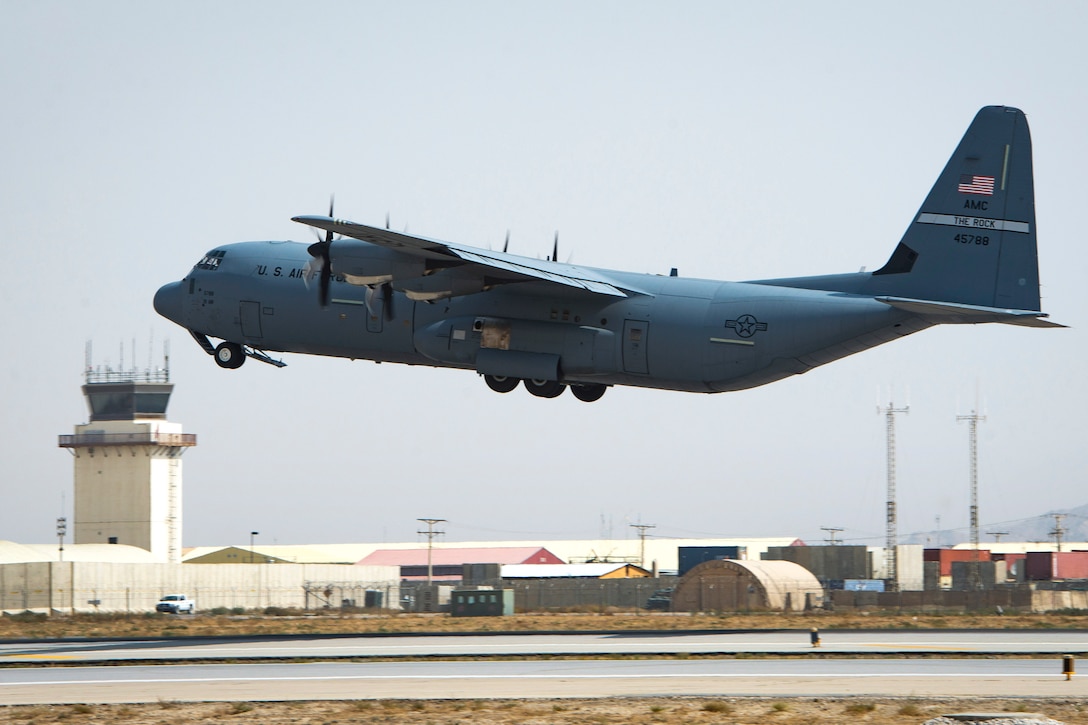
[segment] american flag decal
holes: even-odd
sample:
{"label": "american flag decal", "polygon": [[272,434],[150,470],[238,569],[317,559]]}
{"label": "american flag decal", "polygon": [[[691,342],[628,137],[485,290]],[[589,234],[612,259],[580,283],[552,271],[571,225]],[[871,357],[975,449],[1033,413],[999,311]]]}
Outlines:
{"label": "american flag decal", "polygon": [[985,176],[965,174],[961,174],[959,179],[958,190],[961,193],[987,195],[993,195],[994,191],[994,177],[990,176]]}

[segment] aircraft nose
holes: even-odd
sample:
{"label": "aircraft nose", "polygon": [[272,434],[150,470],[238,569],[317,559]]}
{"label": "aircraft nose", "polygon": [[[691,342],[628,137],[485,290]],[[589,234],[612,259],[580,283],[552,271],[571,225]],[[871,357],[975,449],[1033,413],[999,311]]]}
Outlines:
{"label": "aircraft nose", "polygon": [[183,291],[181,282],[172,282],[161,287],[154,296],[154,309],[162,316],[178,324],[184,325],[182,318],[182,301]]}

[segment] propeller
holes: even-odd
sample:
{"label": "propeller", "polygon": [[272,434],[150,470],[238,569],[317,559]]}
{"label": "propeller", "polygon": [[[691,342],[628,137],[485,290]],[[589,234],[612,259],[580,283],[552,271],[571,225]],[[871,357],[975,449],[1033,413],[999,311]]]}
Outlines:
{"label": "propeller", "polygon": [[554,239],[552,256],[551,256],[550,260],[554,262],[558,262],[558,231],[556,231]]}
{"label": "propeller", "polygon": [[[335,237],[331,230],[326,230],[325,239],[309,246],[307,250],[313,259],[306,264],[304,278],[307,283],[311,274],[316,270],[319,274],[319,299],[322,308],[327,307],[329,303],[329,291],[331,279],[331,259],[330,255],[331,245]],[[330,196],[329,217],[333,218],[334,208],[334,196]]]}
{"label": "propeller", "polygon": [[509,228],[506,232],[506,235],[503,248],[503,253],[507,253],[509,245],[510,237],[510,233]]}
{"label": "propeller", "polygon": [[390,283],[380,283],[382,284],[368,286],[365,295],[365,304],[368,312],[371,316],[375,316],[374,301],[376,295],[381,295],[383,315],[386,321],[392,320],[394,316],[393,303],[393,289]]}

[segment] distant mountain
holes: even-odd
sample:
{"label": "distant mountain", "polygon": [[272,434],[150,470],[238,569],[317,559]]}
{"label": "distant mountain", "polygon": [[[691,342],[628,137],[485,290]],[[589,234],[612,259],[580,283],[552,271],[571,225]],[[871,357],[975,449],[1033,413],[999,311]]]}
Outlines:
{"label": "distant mountain", "polygon": [[[996,538],[993,532],[1002,532],[1000,537],[1001,541],[1016,542],[1054,542],[1055,514],[1061,515],[1062,538],[1063,542],[1088,542],[1088,503],[1079,507],[1062,510],[1056,510],[1029,518],[992,524],[983,524],[980,528],[980,543],[994,542]],[[928,547],[949,547],[957,544],[970,542],[970,532],[968,528],[960,528],[915,532],[906,537],[902,542],[909,544],[921,544]]]}

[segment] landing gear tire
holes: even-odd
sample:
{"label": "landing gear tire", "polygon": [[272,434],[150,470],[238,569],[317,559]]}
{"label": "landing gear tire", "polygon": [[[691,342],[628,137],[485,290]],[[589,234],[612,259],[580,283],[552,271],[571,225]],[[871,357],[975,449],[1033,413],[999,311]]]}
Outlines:
{"label": "landing gear tire", "polygon": [[571,385],[571,393],[579,400],[587,403],[597,401],[606,393],[607,386],[600,384],[588,384],[584,385]]}
{"label": "landing gear tire", "polygon": [[565,385],[557,381],[541,380],[525,379],[523,383],[528,392],[537,397],[546,398],[555,398],[562,394],[566,387]]}
{"label": "landing gear tire", "polygon": [[518,386],[520,379],[511,377],[503,376],[484,375],[485,382],[490,389],[499,393],[508,393],[512,391]]}
{"label": "landing gear tire", "polygon": [[236,369],[242,366],[245,361],[246,357],[242,348],[239,344],[228,342],[223,342],[216,347],[214,355],[216,362],[220,367],[228,369]]}

